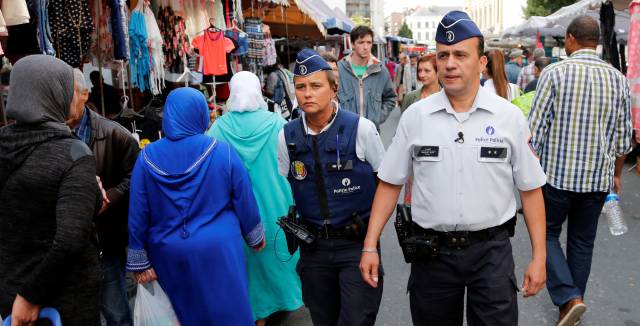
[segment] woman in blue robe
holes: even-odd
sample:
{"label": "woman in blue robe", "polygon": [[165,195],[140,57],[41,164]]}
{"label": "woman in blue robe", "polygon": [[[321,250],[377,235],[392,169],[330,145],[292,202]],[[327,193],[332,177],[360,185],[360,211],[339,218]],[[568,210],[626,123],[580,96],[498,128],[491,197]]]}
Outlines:
{"label": "woman in blue robe", "polygon": [[276,219],[287,214],[289,206],[293,204],[293,196],[288,181],[278,173],[278,136],[286,122],[278,113],[268,111],[266,102],[262,98],[260,82],[257,76],[249,72],[243,71],[235,74],[230,81],[230,94],[227,106],[229,112],[216,120],[208,134],[218,139],[230,143],[237,151],[249,173],[265,229],[266,239],[265,250],[258,253],[247,252],[247,259],[250,299],[257,326],[265,325],[267,317],[278,311],[293,311],[303,306],[300,280],[295,268],[299,257],[297,251],[292,258],[288,252],[285,235],[276,224]]}
{"label": "woman in blue robe", "polygon": [[248,174],[239,156],[231,146],[204,134],[209,122],[208,110],[203,94],[191,88],[180,88],[170,93],[165,104],[163,122],[164,138],[147,146],[138,157],[131,180],[129,219],[129,250],[127,268],[135,273],[139,282],[158,281],[168,296],[182,326],[210,325],[254,326],[249,299],[243,241],[250,247],[261,249],[264,245],[264,231]]}

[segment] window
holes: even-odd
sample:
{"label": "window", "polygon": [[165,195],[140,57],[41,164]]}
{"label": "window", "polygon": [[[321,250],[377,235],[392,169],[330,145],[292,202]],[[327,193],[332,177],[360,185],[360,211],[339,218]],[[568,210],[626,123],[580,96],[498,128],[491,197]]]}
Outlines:
{"label": "window", "polygon": [[421,22],[417,22],[417,27],[418,29],[421,28]]}
{"label": "window", "polygon": [[420,40],[421,40],[421,32],[418,32],[417,35],[417,39]]}

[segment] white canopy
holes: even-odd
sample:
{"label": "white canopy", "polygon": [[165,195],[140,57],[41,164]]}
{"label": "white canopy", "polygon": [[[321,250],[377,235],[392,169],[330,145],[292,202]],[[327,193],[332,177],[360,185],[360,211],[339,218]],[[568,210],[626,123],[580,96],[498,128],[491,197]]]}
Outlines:
{"label": "white canopy", "polygon": [[[582,0],[574,4],[562,8],[550,15],[545,17],[537,16],[532,16],[523,23],[517,26],[506,29],[503,34],[503,38],[518,37],[535,37],[538,31],[543,35],[555,37],[565,35],[566,29],[572,20],[577,17],[583,15],[587,15],[592,17],[599,21],[601,4],[607,1],[599,0]],[[628,6],[629,1],[614,1],[615,23],[615,31],[617,35],[618,41],[626,42],[628,33],[630,20]]]}

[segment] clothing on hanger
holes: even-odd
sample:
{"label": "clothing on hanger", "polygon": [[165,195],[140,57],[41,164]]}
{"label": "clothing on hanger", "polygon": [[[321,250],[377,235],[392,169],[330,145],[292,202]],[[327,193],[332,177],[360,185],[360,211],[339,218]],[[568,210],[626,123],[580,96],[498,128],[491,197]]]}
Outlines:
{"label": "clothing on hanger", "polygon": [[147,40],[148,40],[145,19],[144,15],[141,9],[136,8],[131,15],[129,26],[130,64],[131,77],[132,81],[132,86],[137,87],[142,91],[150,89],[150,82],[149,77],[151,68],[150,63],[149,50]]}
{"label": "clothing on hanger", "polygon": [[224,37],[224,33],[221,31],[214,32],[206,29],[203,34],[195,38],[192,43],[193,46],[200,51],[200,54],[204,60],[203,75],[225,75],[228,71],[226,54],[231,52],[235,47],[230,39]]}
{"label": "clothing on hanger", "polygon": [[8,0],[2,1],[0,9],[6,26],[12,26],[24,24],[29,23],[30,19],[30,15],[26,1],[22,0],[18,1],[16,0],[12,1]]}
{"label": "clothing on hanger", "polygon": [[113,44],[113,57],[117,60],[125,60],[129,59],[128,38],[128,29],[126,25],[127,17],[126,0],[108,0],[107,3],[110,9],[110,16]]}
{"label": "clothing on hanger", "polygon": [[91,44],[94,27],[87,0],[57,0],[51,2],[48,7],[49,13],[49,19],[53,44],[57,57],[73,67],[80,67],[88,54]]}
{"label": "clothing on hanger", "polygon": [[156,95],[161,93],[161,89],[165,87],[164,77],[165,75],[165,59],[163,51],[163,39],[158,26],[155,16],[149,7],[145,7],[144,12],[145,22],[147,31],[148,43],[151,58],[150,83],[152,94]]}

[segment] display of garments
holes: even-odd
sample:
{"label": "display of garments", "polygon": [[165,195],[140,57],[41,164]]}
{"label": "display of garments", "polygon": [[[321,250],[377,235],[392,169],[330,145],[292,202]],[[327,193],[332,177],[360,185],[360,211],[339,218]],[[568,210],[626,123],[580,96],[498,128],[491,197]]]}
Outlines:
{"label": "display of garments", "polygon": [[6,23],[4,19],[2,11],[0,9],[0,34],[6,34],[8,32]]}
{"label": "display of garments", "polygon": [[225,37],[226,37],[234,41],[237,45],[236,50],[231,54],[234,56],[242,56],[247,54],[249,46],[248,34],[244,32],[237,30],[229,29],[225,31]]}
{"label": "display of garments", "polygon": [[142,91],[150,89],[149,77],[151,68],[150,63],[149,51],[147,43],[147,33],[145,19],[144,15],[141,10],[136,9],[132,12],[129,24],[129,35],[130,39],[129,43],[130,47],[130,66],[132,85],[139,88]]}
{"label": "display of garments", "polygon": [[150,8],[144,7],[144,13],[148,43],[151,60],[150,81],[150,86],[151,92],[155,95],[160,94],[161,89],[165,87],[164,79],[165,71],[164,64],[165,66],[165,59],[163,51],[163,39],[161,34],[155,17]]}
{"label": "display of garments", "polygon": [[108,0],[108,6],[110,7],[112,36],[113,42],[113,55],[115,60],[127,60],[129,57],[128,40],[127,17],[126,0]]}
{"label": "display of garments", "polygon": [[628,40],[628,70],[626,75],[629,81],[631,101],[632,119],[633,127],[636,132],[636,141],[640,143],[640,0],[634,0],[630,5],[629,14],[630,12],[630,22]]}
{"label": "display of garments", "polygon": [[232,26],[232,22],[235,18],[235,4],[233,0],[220,0],[222,1],[218,1],[222,4],[223,8],[223,13],[225,21],[225,26],[228,27]]}
{"label": "display of garments", "polygon": [[73,67],[80,67],[88,53],[90,48],[94,26],[91,16],[87,0],[57,0],[51,2],[49,6],[49,19],[51,30],[51,34],[55,51],[57,57],[66,62]]}
{"label": "display of garments", "polygon": [[217,1],[213,2],[213,8],[211,0],[183,0],[183,18],[185,21],[185,31],[187,36],[192,40],[202,32],[201,26],[208,26],[210,17],[214,17],[214,25],[218,27],[225,27],[225,21],[223,13],[224,11],[221,1]]}
{"label": "display of garments", "polygon": [[204,58],[204,66],[202,71],[204,75],[225,75],[228,71],[226,54],[231,52],[235,47],[230,39],[226,38],[222,31],[211,31],[208,29],[204,31],[204,35],[200,35],[193,40],[193,46],[200,51],[200,55]]}
{"label": "display of garments", "polygon": [[[112,12],[107,2],[100,1],[100,13],[95,12],[95,6],[90,7],[96,28],[99,33],[92,33],[92,40],[91,55],[93,60],[93,64],[97,66],[99,65],[99,59],[101,60],[103,65],[114,60],[114,42],[111,23],[111,18]],[[113,2],[112,0],[108,2]]]}
{"label": "display of garments", "polygon": [[191,52],[190,42],[185,32],[185,23],[183,18],[175,14],[172,7],[159,7],[159,14],[158,25],[164,40],[164,45],[163,49],[165,57],[165,66],[168,71],[175,73],[182,73],[184,70],[184,60],[186,55]]}
{"label": "display of garments", "polygon": [[262,80],[262,68],[264,65],[265,54],[264,45],[264,35],[262,31],[262,23],[260,19],[254,18],[247,18],[245,21],[245,31],[248,35],[249,47],[247,54],[247,65],[248,70],[258,75]]}
{"label": "display of garments", "polygon": [[30,20],[30,16],[27,4],[25,0],[6,0],[1,2],[0,10],[4,19],[6,26],[13,26],[28,23]]}
{"label": "display of garments", "polygon": [[265,51],[265,65],[269,66],[274,65],[276,64],[277,58],[277,54],[274,41],[271,37],[267,37],[264,39]]}
{"label": "display of garments", "polygon": [[37,21],[37,35],[40,48],[43,54],[55,56],[55,51],[52,42],[51,35],[51,31],[49,23],[49,14],[48,12],[49,0],[32,0],[32,3],[36,9]]}

